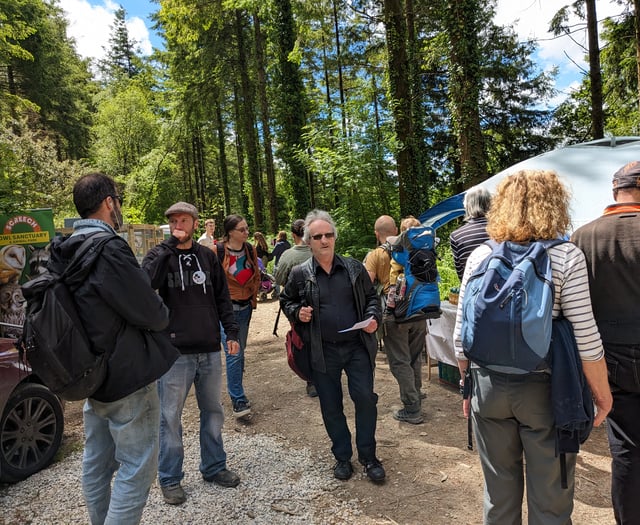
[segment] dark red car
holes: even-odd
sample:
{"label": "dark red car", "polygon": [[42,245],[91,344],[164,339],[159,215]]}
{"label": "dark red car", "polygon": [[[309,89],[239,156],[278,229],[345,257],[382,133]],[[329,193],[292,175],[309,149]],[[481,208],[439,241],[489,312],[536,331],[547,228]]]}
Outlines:
{"label": "dark red car", "polygon": [[64,426],[63,402],[38,380],[24,360],[21,360],[13,338],[0,338],[0,482],[13,482],[22,480],[49,465],[53,459],[61,444]]}

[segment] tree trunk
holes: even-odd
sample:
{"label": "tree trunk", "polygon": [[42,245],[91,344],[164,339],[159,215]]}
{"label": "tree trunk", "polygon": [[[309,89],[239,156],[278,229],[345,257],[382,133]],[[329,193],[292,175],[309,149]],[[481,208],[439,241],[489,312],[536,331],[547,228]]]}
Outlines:
{"label": "tree trunk", "polygon": [[452,115],[455,133],[457,138],[460,164],[462,176],[462,182],[465,187],[476,185],[487,178],[487,170],[484,152],[479,112],[480,75],[478,34],[479,30],[477,21],[479,9],[478,0],[453,0],[445,3],[443,16],[450,41],[450,95],[452,103]]}
{"label": "tree trunk", "polygon": [[265,167],[267,183],[267,192],[269,203],[269,225],[271,233],[277,233],[278,229],[278,214],[275,170],[273,157],[268,98],[267,97],[267,78],[265,66],[265,59],[264,50],[265,44],[261,29],[259,16],[254,13],[253,16],[255,40],[257,79],[258,99],[260,107],[260,115],[265,157]]}
{"label": "tree trunk", "polygon": [[[243,134],[239,132],[235,132],[236,150],[236,155],[238,167],[239,190],[241,209],[241,215],[246,217],[249,207],[248,199],[244,190],[245,183],[244,150]],[[241,116],[239,96],[237,83],[234,82],[234,114],[236,125],[236,130],[240,129],[241,125]]]}
{"label": "tree trunk", "polygon": [[333,19],[335,36],[336,56],[336,60],[338,76],[340,106],[341,108],[341,119],[342,133],[343,137],[348,137],[347,121],[345,97],[344,90],[342,66],[341,47],[339,27],[338,11],[337,0],[332,0],[333,8]]}
{"label": "tree trunk", "polygon": [[295,217],[304,217],[310,209],[312,198],[312,184],[311,177],[306,168],[297,156],[297,152],[303,147],[302,136],[307,117],[307,109],[308,105],[302,80],[298,65],[288,58],[294,49],[296,38],[292,9],[290,0],[274,0],[274,32],[277,40],[276,44],[278,61],[278,118],[282,130],[280,156],[288,167],[286,178],[291,191],[290,202]]}
{"label": "tree trunk", "polygon": [[238,67],[240,74],[240,85],[242,100],[240,107],[241,128],[244,135],[246,147],[248,170],[248,177],[250,182],[253,205],[253,212],[254,228],[263,230],[263,208],[258,157],[257,135],[254,124],[255,117],[253,87],[249,78],[248,70],[250,66],[247,60],[244,35],[244,22],[241,10],[236,10],[236,35],[238,47]]}
{"label": "tree trunk", "polygon": [[[588,39],[589,59],[589,70],[591,94],[591,108],[593,139],[599,139],[604,137],[604,119],[602,81],[600,62],[600,52],[599,48],[596,6],[596,0],[585,0],[587,16]],[[634,1],[638,4],[638,0]]]}
{"label": "tree trunk", "polygon": [[384,0],[384,15],[389,64],[388,71],[391,104],[393,109],[395,131],[399,145],[396,162],[398,175],[400,210],[402,215],[418,214],[424,211],[424,205],[426,198],[426,193],[420,189],[418,182],[418,175],[415,168],[415,147],[412,117],[412,98],[407,50],[407,34],[406,19],[404,15],[404,6],[402,0]]}
{"label": "tree trunk", "polygon": [[221,102],[219,96],[216,101],[216,115],[217,133],[219,156],[219,161],[220,177],[222,185],[224,204],[224,212],[225,216],[231,214],[231,208],[229,182],[228,170],[226,154],[225,135],[224,121],[223,120]]}
{"label": "tree trunk", "polygon": [[640,112],[640,0],[634,0],[635,41],[636,45],[636,53],[637,75],[638,108]]}

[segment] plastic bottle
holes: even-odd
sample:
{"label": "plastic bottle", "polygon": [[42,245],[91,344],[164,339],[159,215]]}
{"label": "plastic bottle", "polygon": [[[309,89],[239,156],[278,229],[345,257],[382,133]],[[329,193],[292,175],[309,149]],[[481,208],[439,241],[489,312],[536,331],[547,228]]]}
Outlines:
{"label": "plastic bottle", "polygon": [[399,301],[403,299],[405,295],[406,291],[406,279],[404,275],[401,275],[397,278],[396,283],[396,287],[397,291],[396,296],[396,301]]}
{"label": "plastic bottle", "polygon": [[393,310],[394,307],[395,309],[395,303],[396,289],[395,285],[390,285],[389,287],[389,291],[387,297],[386,305],[387,309]]}

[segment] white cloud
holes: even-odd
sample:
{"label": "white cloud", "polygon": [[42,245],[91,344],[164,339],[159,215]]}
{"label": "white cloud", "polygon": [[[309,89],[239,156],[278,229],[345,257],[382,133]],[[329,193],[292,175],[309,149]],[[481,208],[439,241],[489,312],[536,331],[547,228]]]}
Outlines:
{"label": "white cloud", "polygon": [[[119,3],[109,0],[103,0],[102,5],[92,5],[88,0],[59,0],[59,4],[69,22],[68,35],[75,40],[78,54],[82,57],[98,60],[104,57],[105,53],[104,48],[108,47],[111,30],[110,26],[114,24],[114,12],[119,8]],[[147,55],[151,53],[152,47],[150,40],[149,31],[145,24],[144,20],[136,16],[130,18],[127,16],[126,22],[130,37],[137,42],[142,54]]]}

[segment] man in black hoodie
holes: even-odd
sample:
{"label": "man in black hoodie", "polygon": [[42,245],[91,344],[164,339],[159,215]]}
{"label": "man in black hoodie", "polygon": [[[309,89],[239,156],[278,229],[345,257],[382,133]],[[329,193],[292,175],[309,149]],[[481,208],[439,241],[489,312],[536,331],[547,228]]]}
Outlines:
{"label": "man in black hoodie", "polygon": [[180,201],[166,210],[172,236],[150,250],[141,264],[151,277],[152,286],[157,289],[171,311],[169,327],[165,332],[170,342],[180,350],[181,355],[169,372],[159,380],[159,390],[161,409],[160,436],[159,481],[165,502],[174,505],[183,504],[187,497],[181,485],[184,453],[182,438],[181,415],[190,388],[194,383],[201,421],[200,440],[201,456],[200,471],[204,479],[224,487],[236,487],[240,481],[239,476],[226,468],[226,455],[223,447],[222,430],[224,415],[221,403],[221,387],[222,379],[220,322],[227,335],[228,352],[233,355],[239,353],[238,336],[239,327],[234,317],[225,274],[215,252],[193,241],[193,236],[198,226],[198,211],[194,205]]}
{"label": "man in black hoodie", "polygon": [[55,239],[51,246],[51,265],[66,265],[86,238],[101,232],[111,234],[98,256],[90,250],[83,262],[92,266],[89,276],[73,293],[82,322],[96,350],[108,354],[107,374],[103,383],[86,403],[83,410],[85,438],[82,485],[91,524],[138,524],[157,470],[158,453],[159,401],[156,380],[169,369],[178,356],[177,350],[158,332],[168,326],[169,311],[151,287],[148,276],[140,267],[128,244],[115,232],[122,226],[121,199],[113,180],[101,173],[91,173],[79,179],[73,188],[73,200],[81,219],[75,222],[73,235]]}

